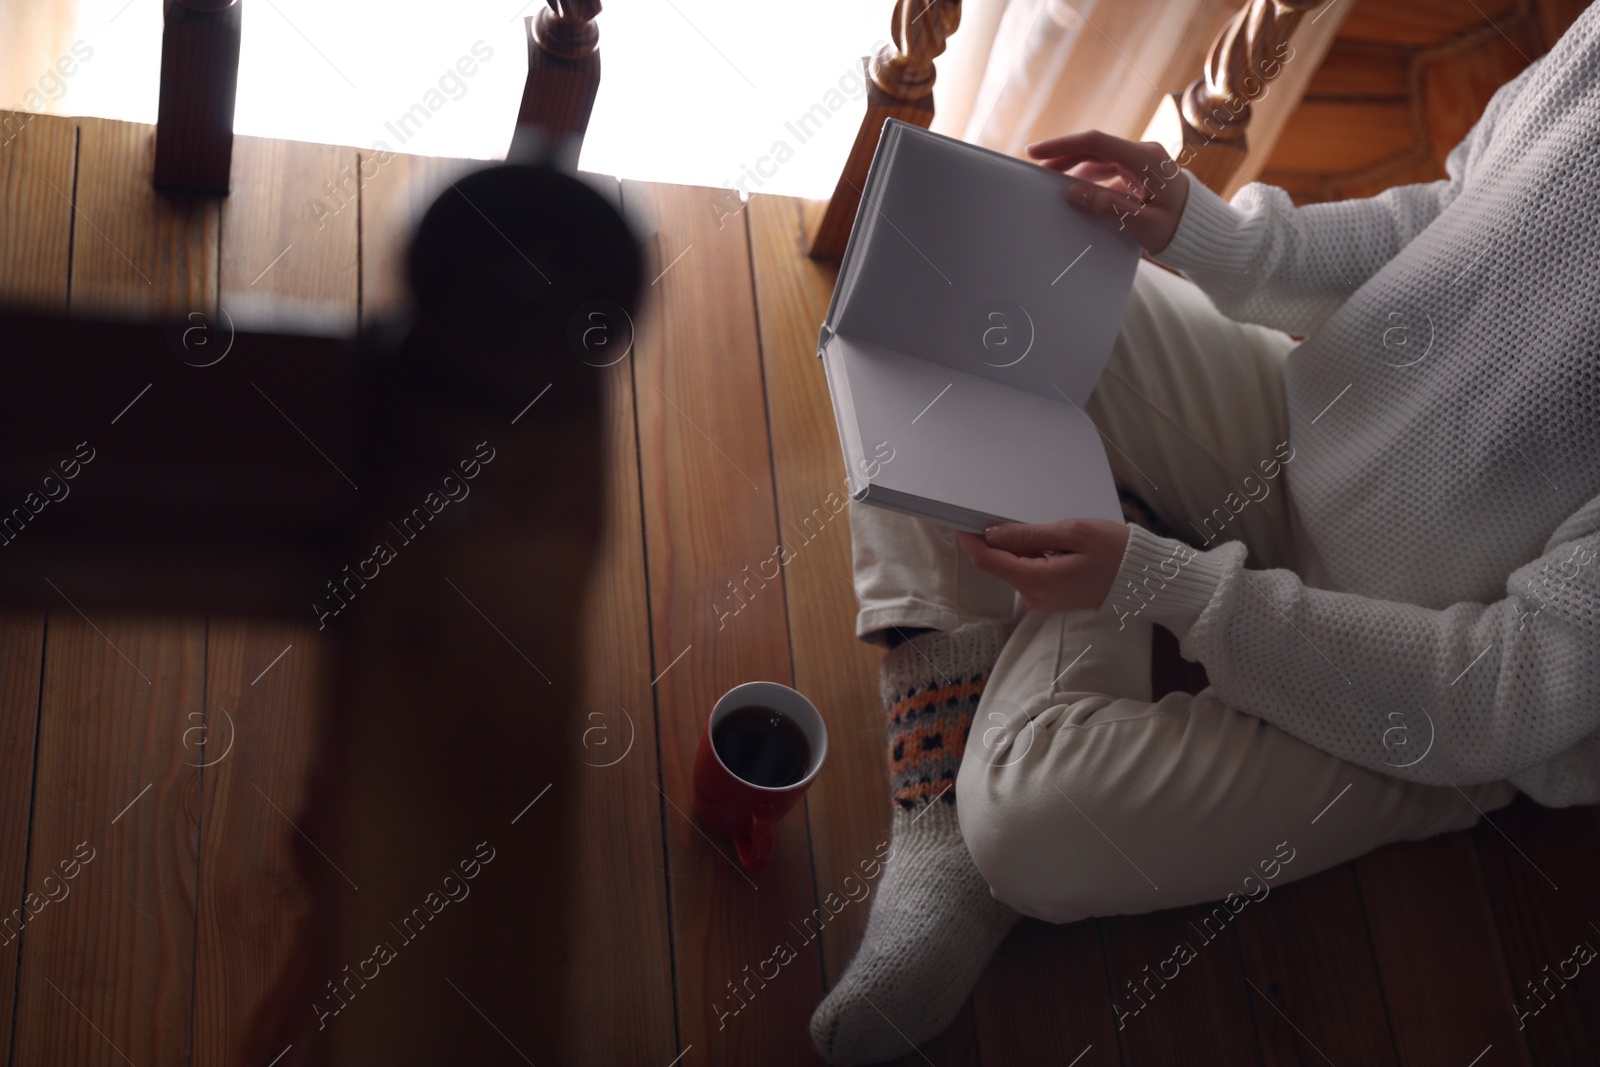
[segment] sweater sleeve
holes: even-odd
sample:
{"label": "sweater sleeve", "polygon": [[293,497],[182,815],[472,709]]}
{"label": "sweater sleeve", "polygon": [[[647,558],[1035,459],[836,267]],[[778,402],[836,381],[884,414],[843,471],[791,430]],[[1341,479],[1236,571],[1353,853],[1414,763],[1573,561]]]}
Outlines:
{"label": "sweater sleeve", "polygon": [[1190,174],[1188,199],[1172,241],[1154,260],[1178,270],[1205,291],[1219,310],[1236,321],[1252,322],[1298,334],[1310,334],[1359,287],[1402,250],[1455,199],[1473,159],[1489,141],[1498,115],[1539,61],[1496,92],[1479,121],[1446,159],[1444,180],[1393,187],[1373,197],[1296,206],[1284,190],[1258,182],[1248,183],[1227,202]]}
{"label": "sweater sleeve", "polygon": [[1179,636],[1183,655],[1204,665],[1218,697],[1265,720],[1321,750],[1385,774],[1433,785],[1459,785],[1504,779],[1550,760],[1600,729],[1600,503],[1598,497],[1555,531],[1541,556],[1510,574],[1503,599],[1489,604],[1459,603],[1440,610],[1306,587],[1290,570],[1244,570],[1245,546],[1234,541],[1202,553],[1133,525],[1121,569],[1102,610],[1158,621]]}

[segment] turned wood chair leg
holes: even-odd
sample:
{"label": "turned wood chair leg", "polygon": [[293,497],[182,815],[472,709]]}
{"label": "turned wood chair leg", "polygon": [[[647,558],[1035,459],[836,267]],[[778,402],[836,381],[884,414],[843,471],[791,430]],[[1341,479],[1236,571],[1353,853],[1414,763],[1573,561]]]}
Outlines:
{"label": "turned wood chair leg", "polygon": [[1204,73],[1183,91],[1163,98],[1143,137],[1162,143],[1172,158],[1215,192],[1224,192],[1248,155],[1247,131],[1252,117],[1252,101],[1261,96],[1293,55],[1290,39],[1302,18],[1325,0],[1251,0],[1228,21],[1209,52]]}
{"label": "turned wood chair leg", "polygon": [[598,28],[593,20],[600,10],[599,0],[559,0],[560,9],[544,8],[525,19],[529,60],[528,76],[508,156],[511,160],[533,160],[550,151],[574,168],[600,83]]}
{"label": "turned wood chair leg", "polygon": [[892,43],[883,47],[875,56],[863,59],[867,90],[867,111],[840,178],[808,247],[809,256],[821,259],[841,259],[860,207],[866,176],[885,121],[893,117],[926,128],[931,125],[934,113],[932,90],[935,78],[934,59],[945,50],[947,39],[960,23],[959,0],[897,0],[892,21]]}
{"label": "turned wood chair leg", "polygon": [[226,196],[230,190],[233,130],[241,40],[241,0],[170,0],[164,15],[156,148],[153,187],[165,193],[206,196]]}

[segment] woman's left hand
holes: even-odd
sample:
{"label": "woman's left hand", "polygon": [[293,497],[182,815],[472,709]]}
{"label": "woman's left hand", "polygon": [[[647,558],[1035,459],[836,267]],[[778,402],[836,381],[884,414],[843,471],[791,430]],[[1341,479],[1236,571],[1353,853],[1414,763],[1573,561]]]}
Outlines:
{"label": "woman's left hand", "polygon": [[998,576],[1017,589],[1029,609],[1040,613],[1099,608],[1105,601],[1125,554],[1129,533],[1126,524],[1100,519],[1072,519],[1043,524],[1008,523],[989,527],[982,536],[957,531],[957,540],[977,568]]}

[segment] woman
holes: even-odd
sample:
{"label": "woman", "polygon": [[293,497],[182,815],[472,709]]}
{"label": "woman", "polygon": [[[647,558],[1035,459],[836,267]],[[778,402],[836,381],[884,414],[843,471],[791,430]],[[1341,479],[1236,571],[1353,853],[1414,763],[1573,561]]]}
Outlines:
{"label": "woman", "polygon": [[[1384,844],[1467,827],[1520,792],[1551,806],[1600,801],[1600,254],[1600,179],[1589,158],[1600,131],[1600,12],[1590,7],[1547,55],[1501,89],[1446,163],[1447,179],[1297,210],[1282,190],[1251,183],[1226,203],[1154,147],[1089,131],[1029,146],[1035,160],[1091,179],[1068,193],[1074,207],[1126,228],[1166,270],[1141,262],[1121,333],[1088,410],[1105,436],[1115,477],[1184,540],[1098,519],[991,528],[981,538],[863,506],[852,510],[860,637],[889,648],[881,670],[894,780],[893,850],[858,955],[811,1022],[817,1048],[834,1063],[876,1062],[937,1034],[955,1015],[993,951],[1021,914],[1059,923],[1216,900],[1235,913],[1260,890],[1330,868]],[[1171,630],[1213,683],[1202,694],[1149,699],[1149,640],[1155,622]],[[1139,1006],[1118,989],[1118,1016]]]}

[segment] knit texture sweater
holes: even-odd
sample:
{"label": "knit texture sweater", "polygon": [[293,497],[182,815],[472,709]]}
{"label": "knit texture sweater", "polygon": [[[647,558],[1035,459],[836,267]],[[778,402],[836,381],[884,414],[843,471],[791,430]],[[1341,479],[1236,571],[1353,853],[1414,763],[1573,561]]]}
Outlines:
{"label": "knit texture sweater", "polygon": [[[1140,613],[1178,634],[1185,657],[1203,664],[1219,697],[1328,753],[1383,773],[1443,787],[1505,779],[1540,803],[1555,806],[1600,801],[1600,166],[1600,8],[1585,11],[1554,48],[1495,94],[1480,121],[1447,159],[1445,180],[1393,188],[1373,198],[1295,207],[1283,190],[1252,182],[1227,202],[1194,180],[1175,238],[1156,260],[1188,276],[1229,317],[1308,336],[1287,358],[1285,390],[1294,463],[1283,468],[1295,524],[1295,570],[1248,570],[1245,544],[1215,540],[1197,552],[1136,526],[1104,610],[1121,613],[1137,596]],[[1218,507],[1239,512],[1249,486]]]}

